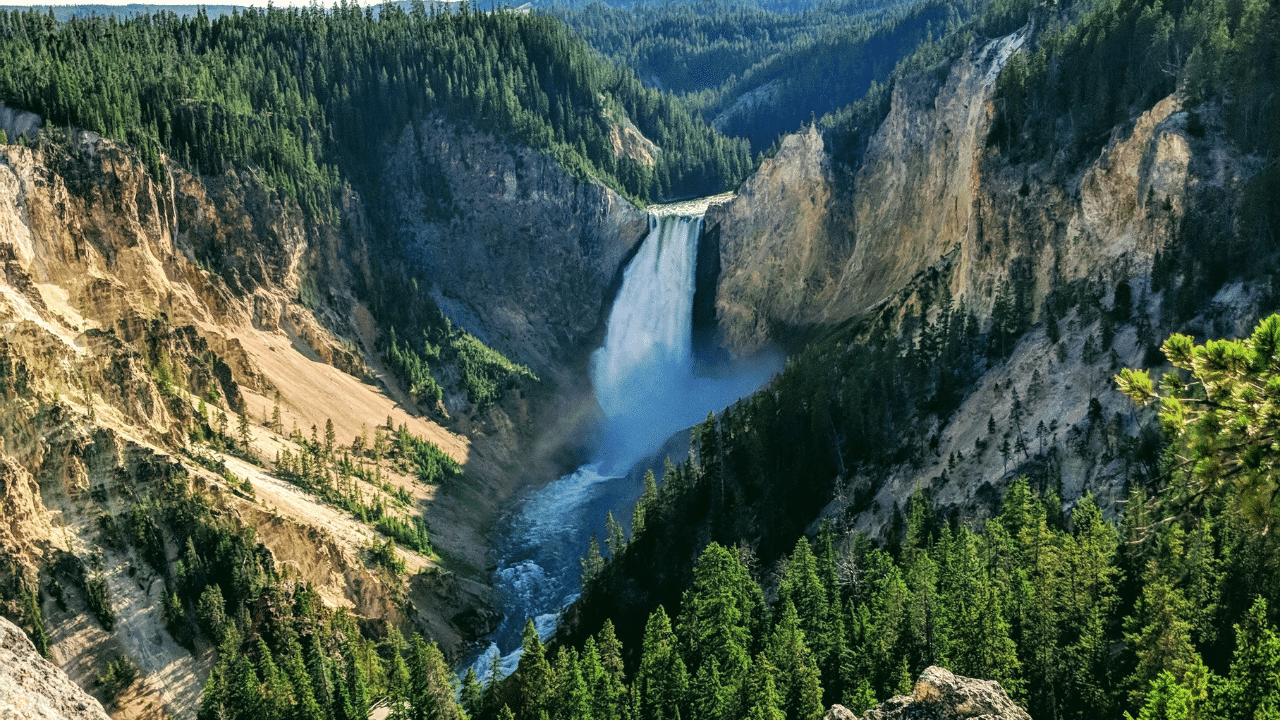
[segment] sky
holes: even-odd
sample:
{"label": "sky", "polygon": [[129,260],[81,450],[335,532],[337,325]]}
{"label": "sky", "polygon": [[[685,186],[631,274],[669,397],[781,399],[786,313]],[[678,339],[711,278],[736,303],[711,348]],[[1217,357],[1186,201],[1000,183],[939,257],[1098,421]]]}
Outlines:
{"label": "sky", "polygon": [[[29,7],[33,5],[44,7],[51,5],[57,6],[100,5],[118,6],[135,5],[161,6],[172,5],[190,6],[194,5],[249,6],[266,7],[269,0],[215,0],[211,2],[197,2],[177,0],[140,3],[135,0],[94,0],[83,2],[23,2],[19,0],[0,0],[0,6],[11,7]],[[273,0],[272,4],[277,7],[304,7],[311,4],[311,0]],[[363,6],[378,4],[383,0],[351,0]],[[337,0],[319,1],[320,6],[326,7],[336,4]]]}

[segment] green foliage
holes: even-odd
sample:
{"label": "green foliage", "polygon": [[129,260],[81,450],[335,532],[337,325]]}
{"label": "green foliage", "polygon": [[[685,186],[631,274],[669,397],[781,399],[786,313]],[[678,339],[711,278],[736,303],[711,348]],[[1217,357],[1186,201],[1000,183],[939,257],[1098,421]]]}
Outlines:
{"label": "green foliage", "polygon": [[1063,147],[1069,162],[1092,158],[1109,137],[1112,128],[1126,125],[1132,118],[1181,85],[1189,107],[1222,99],[1226,131],[1247,151],[1280,149],[1276,98],[1263,74],[1275,72],[1280,34],[1280,9],[1263,2],[1226,3],[1207,0],[1176,2],[1141,0],[1134,2],[1070,3],[1048,24],[1034,52],[1015,54],[1000,75],[997,98],[998,115],[990,140],[1010,153],[1015,162],[1045,156]]}
{"label": "green foliage", "polygon": [[412,435],[405,425],[401,425],[396,434],[395,456],[407,462],[415,468],[418,479],[427,484],[438,485],[450,478],[460,476],[463,472],[460,464],[442,450],[435,444]]}
{"label": "green foliage", "polygon": [[783,601],[781,615],[767,645],[766,656],[781,678],[783,704],[786,720],[815,720],[823,715],[822,692],[817,664],[810,650],[795,607],[789,599]]}
{"label": "green foliage", "polygon": [[1253,718],[1274,717],[1280,710],[1280,640],[1274,627],[1267,622],[1267,602],[1259,597],[1250,609],[1243,622],[1235,626],[1237,648],[1223,692],[1222,708],[1224,717],[1234,720],[1249,720]]}
{"label": "green foliage", "polygon": [[392,328],[386,340],[383,353],[391,372],[404,382],[410,395],[415,402],[433,408],[443,400],[443,392],[439,384],[431,374],[428,363],[422,355],[407,344],[401,345]]}
{"label": "green foliage", "polygon": [[635,682],[638,690],[641,717],[656,720],[676,720],[681,717],[681,708],[687,709],[689,682],[686,665],[681,654],[668,617],[663,607],[659,606],[648,619],[645,629],[640,665]]}
{"label": "green foliage", "polygon": [[1280,468],[1280,446],[1273,441],[1280,427],[1280,316],[1274,315],[1260,322],[1251,337],[1243,340],[1211,340],[1200,346],[1184,334],[1171,336],[1161,348],[1175,368],[1189,373],[1189,378],[1177,372],[1166,373],[1157,392],[1147,371],[1125,369],[1115,378],[1122,392],[1140,404],[1159,402],[1161,423],[1174,445],[1173,482],[1167,492],[1172,506],[1184,511],[1201,508],[1210,500],[1224,496],[1232,509],[1262,527],[1270,527],[1280,510],[1276,502],[1277,472]]}
{"label": "green foliage", "polygon": [[[679,621],[676,629],[687,665],[703,671],[719,673],[719,681],[712,690],[718,693],[721,687],[727,688],[727,694],[736,698],[749,669],[753,637],[758,637],[762,629],[763,600],[759,588],[736,557],[725,548],[713,543],[703,553],[695,566],[693,583],[684,593]],[[695,687],[693,700],[695,704],[719,702],[705,694],[700,697]],[[737,708],[729,707],[723,710],[735,716]]]}
{"label": "green foliage", "polygon": [[464,720],[463,711],[456,701],[456,679],[435,642],[427,642],[419,635],[415,635],[411,642],[409,664],[410,685],[408,717],[413,719]]}
{"label": "green foliage", "polygon": [[85,584],[86,602],[91,613],[105,631],[113,631],[117,618],[111,601],[111,597],[105,576],[101,571],[97,571],[87,578]]}
{"label": "green foliage", "polygon": [[196,619],[208,638],[217,644],[221,644],[226,638],[229,620],[226,614],[225,603],[220,587],[216,583],[206,587],[196,603]]}
{"label": "green foliage", "polygon": [[523,629],[523,651],[513,677],[520,699],[519,705],[515,710],[517,720],[539,720],[543,714],[550,710],[550,702],[554,694],[555,675],[546,657],[545,650],[533,621],[529,620]]}
{"label": "green foliage", "polygon": [[483,708],[483,687],[480,683],[474,669],[469,667],[462,681],[460,697],[460,703],[466,715],[474,717],[479,715]]}
{"label": "green foliage", "polygon": [[396,442],[388,446],[382,430],[377,430],[375,447],[370,451],[375,460],[375,469],[372,473],[362,464],[358,467],[345,453],[339,461],[334,460],[332,451],[325,453],[329,443],[322,444],[316,439],[309,441],[298,436],[294,439],[303,448],[296,456],[286,451],[280,455],[274,469],[276,474],[292,483],[318,494],[322,499],[351,513],[400,545],[423,554],[432,553],[425,519],[420,514],[398,515],[375,490],[373,500],[366,502],[361,480],[390,495],[393,501],[407,506],[412,504],[413,496],[408,491],[381,480],[381,462],[388,454],[402,472],[414,471],[423,482],[437,484],[462,473],[461,466],[435,445],[412,435],[403,424],[395,434]]}
{"label": "green foliage", "polygon": [[96,675],[95,683],[107,699],[108,705],[112,702],[139,677],[140,673],[135,663],[126,655],[121,655],[107,664],[105,668]]}
{"label": "green foliage", "polygon": [[439,368],[452,368],[457,377],[458,388],[466,392],[469,403],[480,409],[501,400],[504,393],[539,380],[526,366],[515,363],[452,323],[439,308],[429,294],[422,293],[415,278],[406,279],[397,272],[387,271],[383,277],[380,297],[387,298],[375,307],[384,331],[378,345],[394,374],[405,384],[415,401],[433,408],[442,401],[444,390],[430,368],[433,363]]}
{"label": "green foliage", "polygon": [[[373,563],[377,566],[387,570],[395,576],[400,576],[406,574],[406,562],[397,555],[395,540],[391,539],[380,541],[375,539],[368,544],[367,550]],[[379,530],[385,534],[391,534],[384,531]]]}
{"label": "green foliage", "polygon": [[[1164,671],[1152,682],[1137,720],[1207,720],[1213,716],[1208,695],[1206,670],[1203,665],[1197,665],[1188,672],[1185,680],[1181,682],[1170,672]],[[1126,720],[1134,720],[1127,711],[1125,715]]]}
{"label": "green foliage", "polygon": [[[374,525],[376,530],[391,539],[386,542],[398,541],[406,547],[422,554],[428,555],[432,552],[429,540],[429,534],[424,519],[419,515],[414,517],[409,522],[398,517],[385,515],[377,519]],[[382,543],[382,555],[386,555],[386,549],[394,549]],[[375,558],[379,556],[379,552],[374,552]],[[402,566],[399,572],[403,572]]]}
{"label": "green foliage", "polygon": [[23,614],[26,625],[30,628],[30,637],[37,651],[46,658],[49,656],[49,638],[45,629],[43,612],[41,607],[38,589],[28,587],[23,592]]}
{"label": "green foliage", "polygon": [[467,391],[470,402],[478,407],[485,407],[500,398],[503,391],[509,389],[521,380],[537,381],[537,377],[526,367],[512,362],[467,333],[460,333],[452,343],[462,375],[462,382]]}
{"label": "green foliage", "polygon": [[[389,5],[375,15],[351,4],[334,8],[243,10],[211,20],[203,11],[183,18],[166,12],[127,18],[95,16],[60,22],[35,10],[0,14],[0,97],[8,104],[37,112],[55,126],[76,125],[134,145],[159,178],[161,151],[204,174],[218,175],[234,167],[253,167],[312,214],[333,216],[344,183],[376,176],[378,148],[410,123],[436,113],[554,154],[580,176],[595,176],[633,196],[703,194],[736,184],[751,167],[745,144],[719,135],[667,96],[642,86],[633,73],[607,65],[563,25],[548,17],[512,12],[429,12]],[[663,147],[655,174],[670,179],[661,190],[648,173],[636,173],[615,157],[609,142],[608,111],[620,107],[646,135]]]}
{"label": "green foliage", "polygon": [[788,716],[783,709],[783,701],[776,688],[778,670],[772,666],[765,654],[758,654],[752,664],[751,672],[748,682],[748,692],[746,701],[747,713],[745,717],[749,720],[787,720]]}

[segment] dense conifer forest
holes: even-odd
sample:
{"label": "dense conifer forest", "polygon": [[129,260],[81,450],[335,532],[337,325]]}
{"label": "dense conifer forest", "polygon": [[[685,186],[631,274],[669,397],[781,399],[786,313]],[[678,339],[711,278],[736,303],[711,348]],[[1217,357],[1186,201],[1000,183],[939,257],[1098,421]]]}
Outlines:
{"label": "dense conifer forest", "polygon": [[[564,25],[550,18],[511,12],[480,13],[464,5],[457,13],[430,12],[420,3],[407,10],[385,5],[377,15],[354,4],[333,8],[247,10],[211,20],[203,11],[187,18],[164,12],[121,20],[114,17],[76,18],[64,23],[33,10],[0,13],[0,101],[38,113],[54,126],[85,128],[137,146],[159,176],[161,151],[200,173],[218,174],[233,166],[252,166],[311,213],[333,214],[335,193],[344,183],[360,184],[378,172],[375,151],[409,122],[432,113],[550,152],[568,169],[582,177],[593,176],[639,200],[706,194],[736,185],[751,168],[746,145],[716,133],[668,96],[643,86],[630,71],[605,63]],[[610,118],[624,115],[663,149],[653,166],[615,155],[609,141]]]}
{"label": "dense conifer forest", "polygon": [[[1065,509],[1053,484],[1036,477],[1015,480],[984,523],[934,512],[925,490],[896,511],[897,524],[882,543],[823,524],[812,541],[804,534],[849,471],[920,461],[931,446],[922,416],[947,417],[965,393],[1033,324],[1029,288],[1015,285],[999,296],[990,326],[944,298],[893,328],[871,322],[806,340],[774,385],[693,430],[694,457],[650,478],[627,527],[615,521],[584,560],[584,596],[552,648],[530,627],[516,674],[457,680],[434,644],[324,607],[315,589],[276,569],[247,526],[217,511],[173,467],[145,467],[151,491],[102,531],[149,562],[165,544],[182,548],[176,571],[157,561],[171,634],[189,645],[200,637],[221,648],[199,712],[202,720],[358,720],[381,703],[397,718],[669,718],[802,720],[837,701],[859,711],[902,690],[929,663],[1001,682],[1036,718],[1280,718],[1280,551],[1275,534],[1280,318],[1269,318],[1246,341],[1197,343],[1175,334],[1150,363],[1170,362],[1158,387],[1147,372],[1123,371],[1117,381],[1137,406],[1154,407],[1162,429],[1115,448],[1131,465],[1128,499],[1112,519],[1087,494]],[[893,83],[907,73],[943,67],[974,39],[995,37],[1035,21],[1036,41],[1000,75],[992,147],[1014,162],[1068,173],[1154,100],[1181,88],[1189,133],[1220,127],[1261,166],[1244,222],[1251,243],[1232,256],[1210,242],[1157,262],[1157,286],[1177,266],[1186,278],[1165,310],[1176,327],[1191,295],[1215,288],[1245,254],[1273,252],[1280,186],[1280,7],[1264,0],[1081,0],[1048,8],[1010,0],[981,7],[897,4],[862,14],[834,4],[788,16],[783,6],[644,7],[630,14],[594,5],[549,16],[496,12],[432,13],[425,6],[248,11],[222,16],[55,19],[38,12],[0,12],[0,100],[44,115],[53,127],[80,126],[135,145],[161,176],[161,152],[200,173],[251,167],[318,217],[335,215],[335,192],[368,181],[376,150],[407,123],[434,113],[549,152],[579,176],[594,176],[640,200],[700,194],[734,186],[751,168],[747,141],[716,133],[702,120],[744,89],[775,77],[802,76],[786,112],[730,127],[759,147],[813,113],[848,163],[885,112]],[[386,334],[381,350],[418,401],[438,404],[443,392],[428,365],[443,356],[458,364],[470,402],[481,406],[533,377],[454,327],[410,281],[386,271],[382,294],[411,300],[377,309]],[[337,477],[366,471],[325,442],[299,440],[306,454],[283,459],[283,477],[346,502],[387,537],[371,550],[395,572],[392,540],[430,551],[425,526],[346,496]],[[447,482],[461,470],[406,432],[389,427],[355,455],[388,453],[430,482]],[[1118,325],[1133,321],[1128,298],[1107,309],[1089,288],[1060,288],[1044,302],[1046,327],[1070,307]],[[622,113],[663,150],[653,168],[615,156],[608,142],[609,118]],[[100,625],[112,626],[111,598],[98,572],[68,560],[54,577],[82,587]],[[1014,414],[973,452],[1030,455],[1033,430],[1020,427]],[[858,67],[858,49],[873,49],[885,63]],[[27,620],[38,645],[43,634],[38,607]],[[1089,416],[1088,433],[1107,434],[1106,418]],[[854,509],[871,502],[869,488],[854,488]],[[656,75],[683,99],[645,86]],[[835,56],[830,74],[806,70]],[[225,427],[208,433],[234,449]]]}

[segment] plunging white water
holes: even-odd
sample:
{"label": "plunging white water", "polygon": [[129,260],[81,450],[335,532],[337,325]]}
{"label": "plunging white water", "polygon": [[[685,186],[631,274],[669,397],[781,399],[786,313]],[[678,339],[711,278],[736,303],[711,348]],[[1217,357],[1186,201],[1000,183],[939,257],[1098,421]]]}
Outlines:
{"label": "plunging white water", "polygon": [[609,319],[605,344],[593,354],[591,372],[595,394],[606,418],[605,439],[600,452],[609,469],[621,473],[675,432],[688,426],[673,409],[683,404],[692,376],[692,318],[697,248],[702,225],[701,217],[650,216],[650,233],[627,268]]}
{"label": "plunging white water", "polygon": [[585,555],[590,535],[602,526],[606,509],[625,519],[640,490],[620,480],[630,467],[658,449],[672,434],[703,421],[709,411],[718,411],[761,386],[781,365],[777,357],[713,377],[695,377],[692,358],[692,312],[701,217],[650,216],[650,232],[626,269],[609,318],[604,345],[592,355],[591,378],[606,422],[593,462],[531,494],[509,528],[495,584],[503,595],[505,619],[493,636],[491,646],[474,663],[477,674],[485,678],[494,652],[501,654],[504,675],[514,670],[519,658],[520,630],[531,617],[544,640],[553,631],[560,611],[579,596],[581,568],[578,559]]}

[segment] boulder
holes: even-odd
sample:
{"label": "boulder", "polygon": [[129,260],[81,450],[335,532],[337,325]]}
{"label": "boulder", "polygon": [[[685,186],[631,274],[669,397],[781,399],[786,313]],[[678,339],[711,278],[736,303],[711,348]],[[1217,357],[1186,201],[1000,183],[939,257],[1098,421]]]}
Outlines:
{"label": "boulder", "polygon": [[834,704],[826,713],[823,717],[823,720],[858,720],[855,714],[850,710],[844,706],[839,704]]}
{"label": "boulder", "polygon": [[39,655],[33,643],[22,630],[4,618],[0,616],[0,720],[110,720],[100,703],[72,681],[65,672]]}
{"label": "boulder", "polygon": [[[1030,716],[1012,701],[998,682],[957,676],[940,667],[932,666],[925,670],[916,683],[911,696],[897,696],[867,712],[863,720],[988,720],[1030,720]],[[831,715],[838,709],[849,712],[840,706],[833,706],[824,720],[845,719],[845,715]]]}

